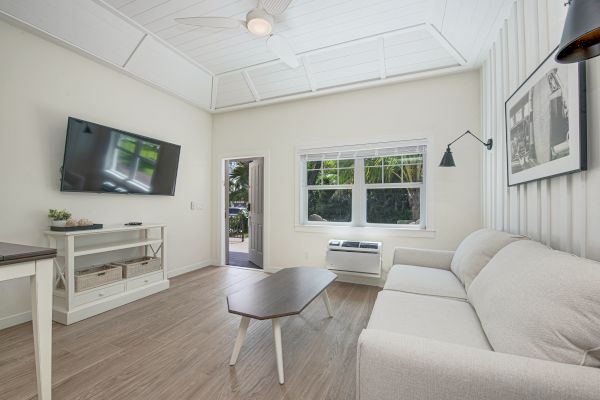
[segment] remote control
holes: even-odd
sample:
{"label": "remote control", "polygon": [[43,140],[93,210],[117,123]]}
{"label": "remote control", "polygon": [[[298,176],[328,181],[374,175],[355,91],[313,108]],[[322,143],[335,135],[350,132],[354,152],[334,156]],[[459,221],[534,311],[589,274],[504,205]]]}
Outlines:
{"label": "remote control", "polygon": [[124,224],[127,226],[137,226],[142,225],[142,222],[129,222]]}

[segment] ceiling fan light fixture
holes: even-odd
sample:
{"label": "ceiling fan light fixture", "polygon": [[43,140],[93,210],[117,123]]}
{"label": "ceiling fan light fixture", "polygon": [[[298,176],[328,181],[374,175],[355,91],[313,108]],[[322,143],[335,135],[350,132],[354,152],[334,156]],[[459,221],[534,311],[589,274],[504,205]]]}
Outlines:
{"label": "ceiling fan light fixture", "polygon": [[269,35],[272,33],[274,21],[272,16],[267,13],[263,10],[259,9],[254,9],[247,14],[247,29],[253,34],[260,37],[264,37]]}

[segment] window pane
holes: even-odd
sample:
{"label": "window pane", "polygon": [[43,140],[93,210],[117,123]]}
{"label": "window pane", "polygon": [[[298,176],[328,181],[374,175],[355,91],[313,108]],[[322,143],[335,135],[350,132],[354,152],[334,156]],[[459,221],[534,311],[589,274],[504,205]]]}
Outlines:
{"label": "window pane", "polygon": [[321,190],[308,190],[308,221],[315,221],[342,222],[351,222],[352,206],[352,189],[339,189],[337,190],[327,189]]}
{"label": "window pane", "polygon": [[381,224],[420,224],[420,189],[416,188],[407,189],[405,188],[390,188],[386,189],[367,189],[367,222]]}
{"label": "window pane", "polygon": [[369,166],[381,166],[383,161],[383,158],[379,158],[365,158],[364,160],[364,164],[366,167]]}
{"label": "window pane", "polygon": [[135,153],[137,140],[131,137],[123,135],[120,135],[120,137],[118,143],[118,147],[133,153]]}
{"label": "window pane", "polygon": [[384,168],[384,183],[402,183],[402,166],[400,165],[385,165]]}
{"label": "window pane", "polygon": [[152,177],[154,173],[155,169],[155,165],[153,163],[140,159],[135,177],[135,180],[144,184],[150,186],[152,182]]}
{"label": "window pane", "polygon": [[354,168],[341,168],[343,169],[339,169],[339,184],[353,184],[354,182]]}
{"label": "window pane", "polygon": [[403,165],[404,164],[422,164],[423,162],[423,155],[421,154],[407,154],[409,155],[405,155],[401,156]]}
{"label": "window pane", "polygon": [[142,148],[140,154],[141,156],[150,160],[155,161],[158,159],[159,149],[160,149],[160,145],[144,142],[143,141]]}
{"label": "window pane", "polygon": [[385,165],[398,165],[402,163],[403,161],[403,157],[401,156],[388,156],[390,157],[385,157],[383,161]]}
{"label": "window pane", "polygon": [[324,169],[331,168],[337,168],[338,166],[338,161],[336,160],[324,160],[323,163],[323,167]]}
{"label": "window pane", "polygon": [[337,184],[338,179],[337,178],[337,169],[324,169],[320,174],[317,181],[317,184],[324,185],[333,185]]}
{"label": "window pane", "polygon": [[321,172],[320,170],[307,170],[307,185],[316,185],[320,183],[317,183]]}
{"label": "window pane", "polygon": [[339,168],[353,168],[354,166],[354,160],[339,160]]}
{"label": "window pane", "polygon": [[307,169],[320,169],[321,167],[321,161],[307,161]]}
{"label": "window pane", "polygon": [[376,184],[381,183],[383,182],[382,171],[382,167],[378,166],[374,167],[365,167],[365,183],[370,184]]}
{"label": "window pane", "polygon": [[403,178],[404,182],[423,182],[423,168],[422,164],[418,165],[407,165],[402,167],[403,171]]}
{"label": "window pane", "polygon": [[122,174],[128,177],[130,176],[132,167],[134,162],[134,155],[126,151],[120,150],[122,149],[117,149],[117,160],[115,169]]}

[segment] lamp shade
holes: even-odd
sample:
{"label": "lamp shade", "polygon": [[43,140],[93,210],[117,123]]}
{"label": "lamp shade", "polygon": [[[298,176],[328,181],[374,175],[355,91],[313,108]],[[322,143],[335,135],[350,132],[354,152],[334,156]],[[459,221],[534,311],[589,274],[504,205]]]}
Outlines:
{"label": "lamp shade", "polygon": [[448,145],[447,149],[444,154],[439,166],[442,167],[455,167],[455,163],[453,157],[450,147]]}
{"label": "lamp shade", "polygon": [[555,58],[558,63],[573,63],[583,61],[600,55],[600,1],[596,0],[571,0],[559,48]]}

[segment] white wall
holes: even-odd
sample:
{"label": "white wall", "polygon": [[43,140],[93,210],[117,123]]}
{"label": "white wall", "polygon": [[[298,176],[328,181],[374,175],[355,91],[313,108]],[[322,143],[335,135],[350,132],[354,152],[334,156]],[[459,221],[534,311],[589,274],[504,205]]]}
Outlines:
{"label": "white wall", "polygon": [[505,141],[504,102],[559,43],[567,10],[562,1],[548,0],[518,0],[501,29],[482,69],[482,88],[484,136],[491,137],[498,143],[493,152],[487,155],[483,162],[484,178],[483,204],[485,225],[503,230],[525,234],[552,247],[600,261],[600,233],[596,221],[600,221],[600,212],[597,206],[600,195],[600,139],[600,118],[597,112],[600,106],[600,60],[594,59],[587,62],[588,118],[588,171],[519,185],[507,188]]}
{"label": "white wall", "polygon": [[[464,73],[376,88],[216,115],[213,120],[213,146],[214,204],[218,204],[223,179],[219,174],[222,157],[249,156],[268,152],[270,164],[266,166],[266,177],[270,190],[266,195],[267,225],[266,230],[269,252],[266,267],[276,268],[300,265],[324,265],[327,240],[334,237],[379,240],[384,241],[384,267],[390,268],[394,246],[405,246],[453,249],[470,232],[481,227],[481,154],[483,147],[471,138],[465,138],[453,147],[457,168],[437,168],[447,143],[469,128],[474,132],[480,131],[480,78],[477,70]],[[295,154],[297,148],[305,146],[337,145],[422,138],[430,139],[429,155],[431,162],[428,178],[433,189],[428,195],[432,204],[429,213],[435,238],[412,237],[404,233],[356,228],[350,233],[342,229],[320,232],[305,232],[296,228],[297,188],[297,165]],[[220,213],[215,210],[215,237],[219,237]],[[219,254],[219,242],[215,241],[215,255]]]}
{"label": "white wall", "polygon": [[[0,161],[0,241],[40,245],[45,244],[42,232],[48,226],[47,208],[67,208],[77,216],[108,224],[135,220],[168,223],[168,266],[171,270],[209,264],[211,257],[210,211],[211,207],[210,188],[211,116],[197,108],[57,45],[0,21]],[[182,145],[176,196],[135,196],[65,193],[59,192],[59,169],[62,163],[67,118],[70,115]],[[29,306],[27,281],[23,280],[0,283],[0,328],[9,323],[27,319]],[[204,205],[203,211],[191,211],[189,204],[193,199]]]}

